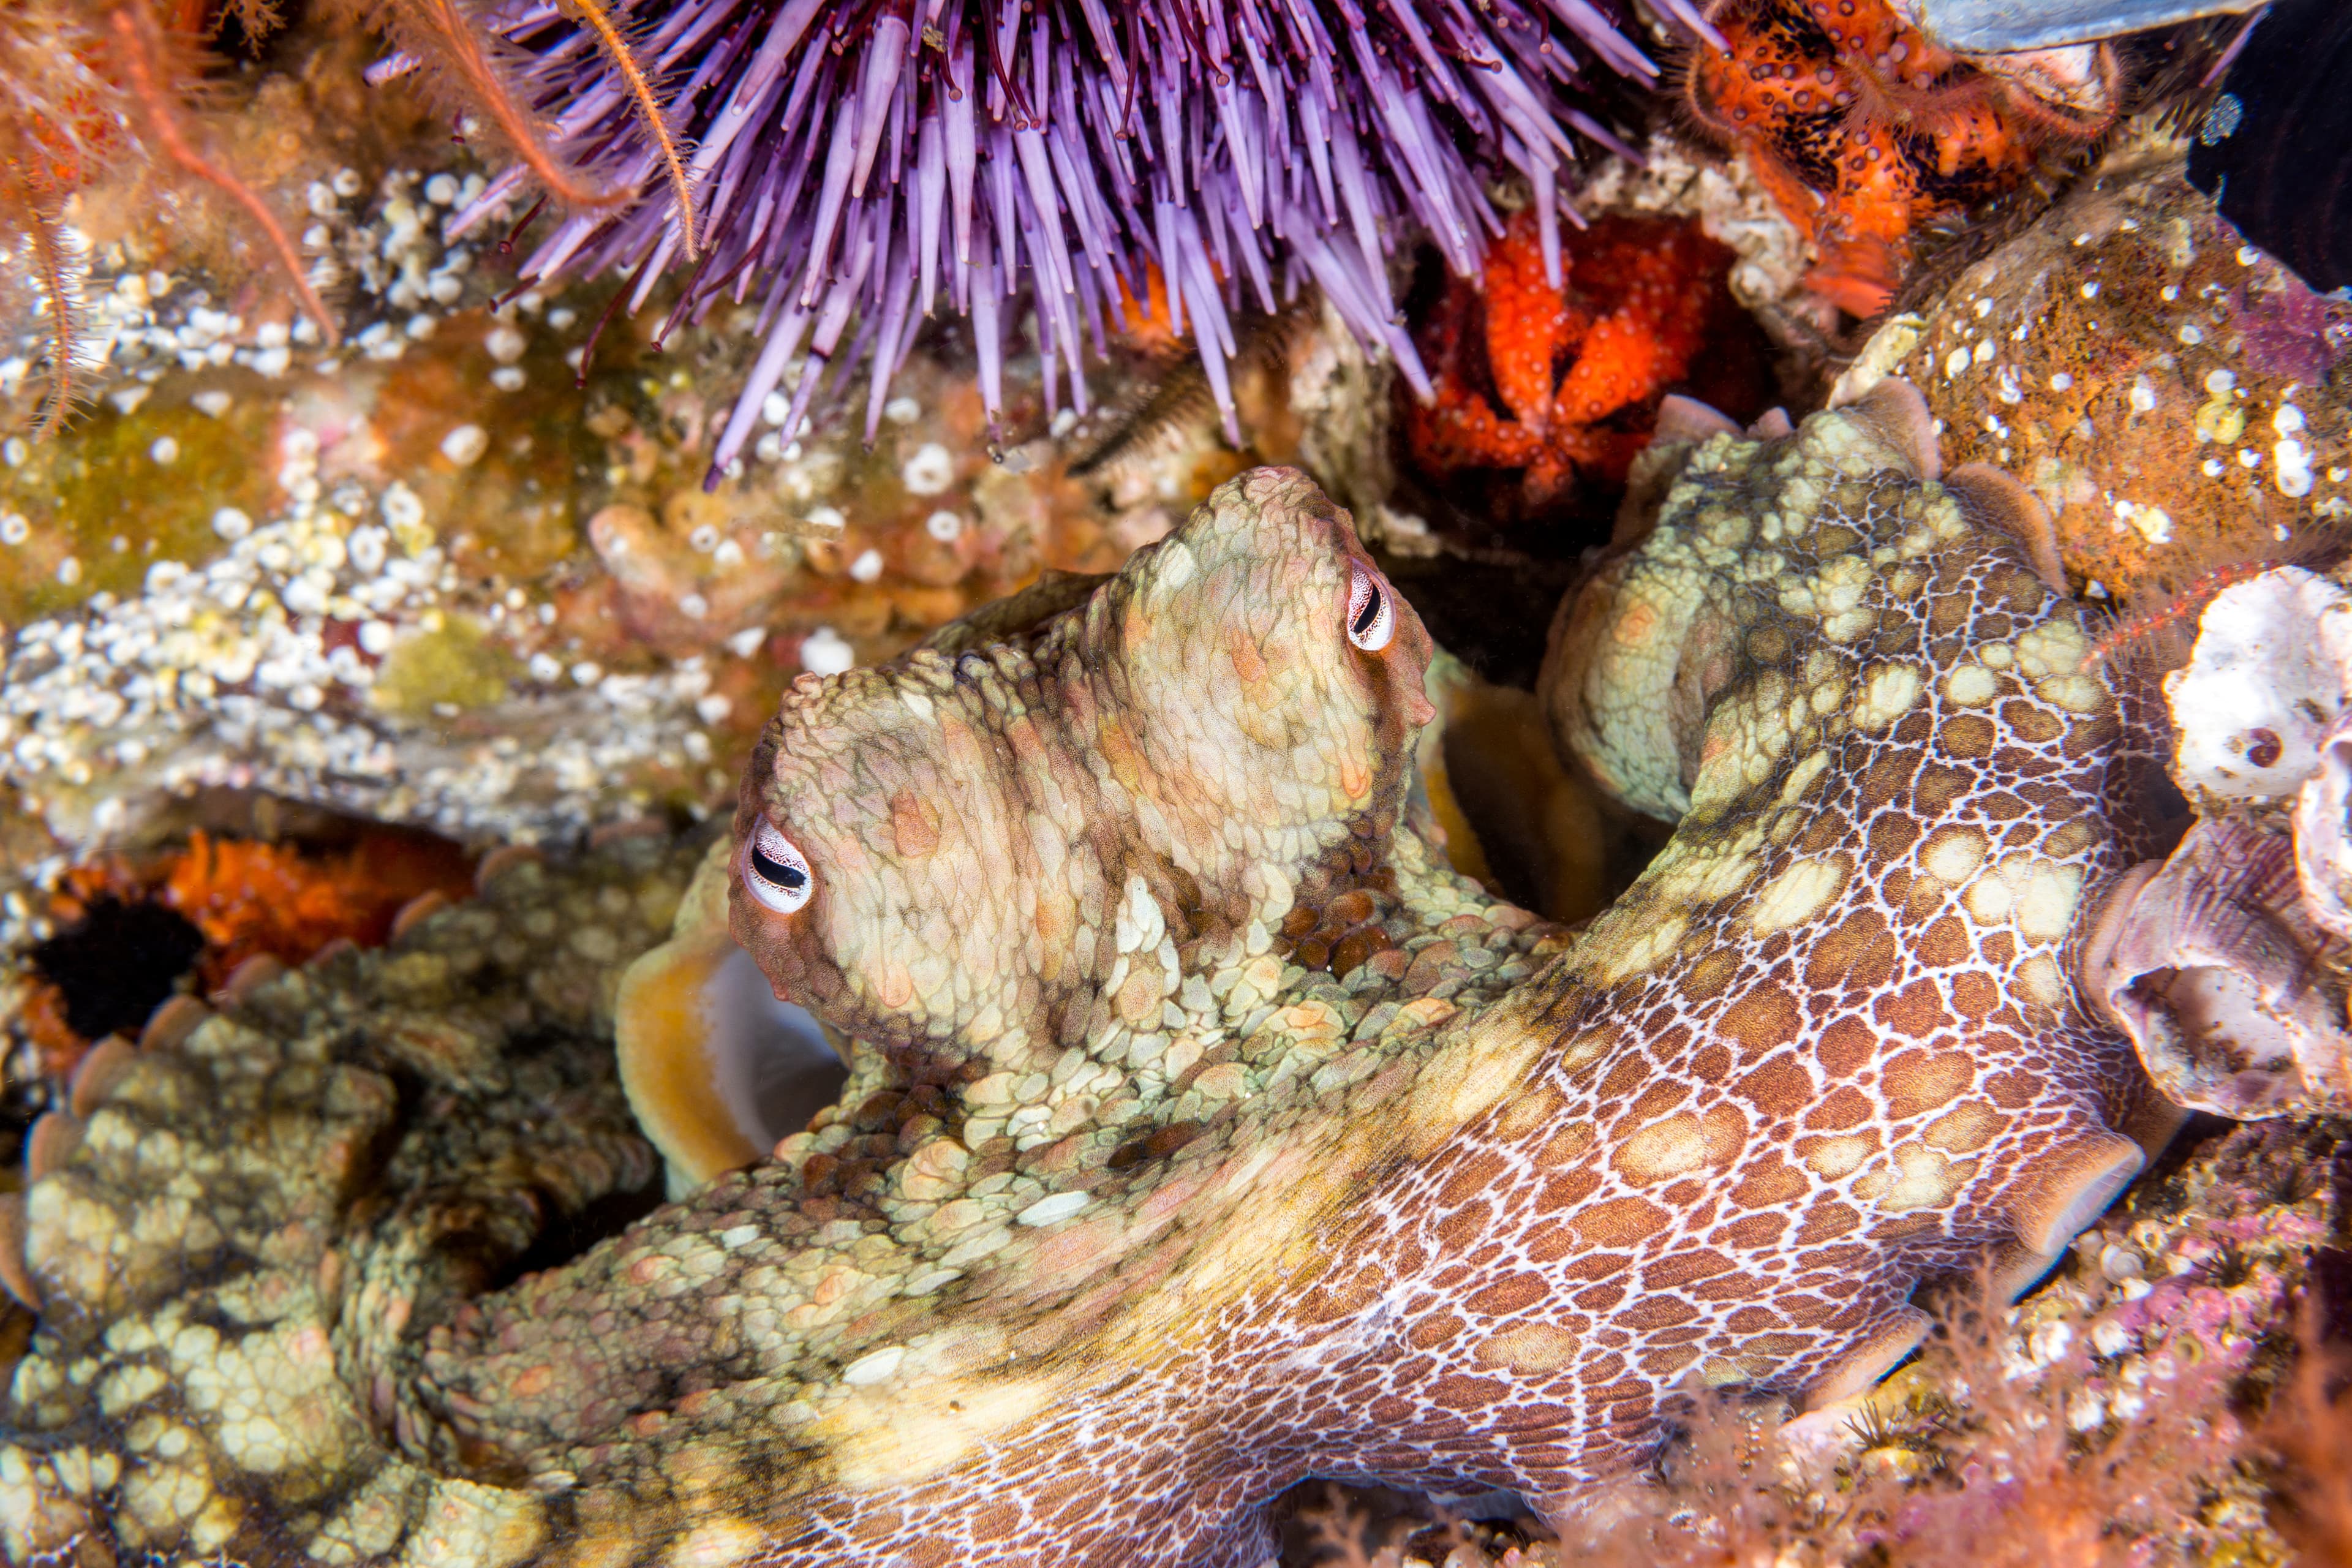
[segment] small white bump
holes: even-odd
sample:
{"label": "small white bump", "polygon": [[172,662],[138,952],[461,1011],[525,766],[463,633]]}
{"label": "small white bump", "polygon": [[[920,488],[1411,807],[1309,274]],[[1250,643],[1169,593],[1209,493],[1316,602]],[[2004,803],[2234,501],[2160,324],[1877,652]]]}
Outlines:
{"label": "small white bump", "polygon": [[1083,1192],[1064,1192],[1049,1195],[1026,1207],[1016,1217],[1022,1226],[1035,1227],[1053,1224],[1075,1215],[1086,1207],[1091,1200],[1090,1195]]}
{"label": "small white bump", "polygon": [[902,482],[910,493],[925,496],[939,494],[947,489],[954,478],[954,461],[946,447],[939,443],[927,443],[918,448],[902,468]]}
{"label": "small white bump", "polygon": [[459,426],[448,432],[440,443],[439,450],[446,458],[460,467],[469,466],[479,459],[488,450],[489,441],[488,434],[480,426],[470,423]]}
{"label": "small white bump", "polygon": [[803,671],[824,677],[839,675],[856,664],[855,652],[849,644],[829,626],[819,626],[803,637],[800,646],[799,659]]}

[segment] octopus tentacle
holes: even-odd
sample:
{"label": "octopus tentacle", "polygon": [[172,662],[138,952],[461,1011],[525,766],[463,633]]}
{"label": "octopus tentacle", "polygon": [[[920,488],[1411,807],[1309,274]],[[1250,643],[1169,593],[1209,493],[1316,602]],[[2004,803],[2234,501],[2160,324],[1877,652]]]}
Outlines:
{"label": "octopus tentacle", "polygon": [[[25,1281],[49,1308],[0,1437],[0,1538],[19,1557],[100,1531],[117,1545],[389,1563],[433,1551],[503,1563],[1258,1562],[1270,1549],[1262,1504],[1306,1475],[1366,1477],[1449,1493],[1509,1489],[1561,1520],[1651,1452],[1689,1380],[1833,1400],[1880,1374],[1918,1338],[1917,1282],[1995,1252],[2019,1282],[2137,1169],[2149,1093],[2127,1047],[2075,1007],[2063,944],[2121,857],[2107,819],[2119,722],[2078,623],[1977,486],[1946,489],[1915,394],[1890,384],[1853,408],[1746,436],[1693,414],[1637,489],[1656,502],[1557,623],[1543,695],[1563,750],[1623,804],[1679,821],[1673,840],[1619,903],[1573,936],[1483,895],[1429,850],[1407,802],[1429,643],[1332,506],[1295,473],[1249,473],[1109,580],[1060,584],[893,666],[794,686],[691,896],[682,858],[643,842],[614,848],[629,868],[515,867],[477,903],[423,917],[394,951],[274,977],[95,1090],[83,1139],[26,1196]],[[778,990],[849,1038],[845,1097],[755,1167],[721,1175],[568,1262],[511,1280],[551,1220],[646,1186],[650,1166],[592,1054],[616,968],[684,899],[679,950],[709,956],[723,874],[733,932]]]}

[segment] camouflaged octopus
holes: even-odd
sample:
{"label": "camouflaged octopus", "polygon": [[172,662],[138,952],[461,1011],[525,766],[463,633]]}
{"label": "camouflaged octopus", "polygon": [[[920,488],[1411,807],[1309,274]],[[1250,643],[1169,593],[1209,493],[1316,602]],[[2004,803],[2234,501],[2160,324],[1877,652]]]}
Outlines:
{"label": "camouflaged octopus", "polygon": [[[1573,934],[1486,897],[1433,854],[1411,793],[1429,641],[1332,506],[1295,472],[1250,472],[1109,580],[1045,584],[887,667],[796,683],[757,753],[730,838],[688,888],[696,847],[634,839],[571,865],[503,862],[478,900],[418,922],[384,954],[341,953],[170,1027],[87,1089],[11,1221],[9,1278],[45,1305],[0,1437],[0,1531],[15,1559],[355,1563],[1258,1563],[1272,1553],[1262,1505],[1302,1477],[1370,1478],[1453,1495],[1507,1489],[1564,1521],[1640,1464],[1685,1388],[1740,1384],[1830,1403],[1885,1372],[1921,1333],[1915,1286],[1993,1253],[2022,1282],[2110,1199],[2171,1124],[2124,1044],[2075,1009],[2064,944],[2115,866],[2118,716],[2074,616],[2013,536],[2026,503],[1994,476],[1939,482],[1923,409],[1897,384],[1853,407],[1752,436],[1671,416],[1644,477],[1656,513],[1562,612],[1545,693],[1562,741],[1622,800],[1681,826],[1627,896]],[[719,1175],[564,1263],[567,1230],[653,1178],[611,1068],[613,972],[677,925],[622,999],[656,1037],[688,1016],[719,953],[722,889],[736,935],[772,981],[847,1038],[848,1092],[759,1163]]]}

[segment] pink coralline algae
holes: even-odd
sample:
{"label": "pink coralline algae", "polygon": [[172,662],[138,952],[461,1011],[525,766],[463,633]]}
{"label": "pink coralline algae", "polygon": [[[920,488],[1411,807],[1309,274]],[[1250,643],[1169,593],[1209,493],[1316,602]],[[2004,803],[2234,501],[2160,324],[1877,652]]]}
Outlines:
{"label": "pink coralline algae", "polygon": [[[1081,347],[1115,328],[1122,283],[1140,297],[1147,260],[1164,275],[1173,324],[1192,333],[1230,434],[1234,421],[1226,370],[1237,311],[1318,284],[1364,342],[1389,350],[1417,389],[1427,384],[1390,295],[1386,258],[1401,236],[1425,230],[1458,274],[1471,274],[1499,220],[1485,195],[1489,177],[1516,171],[1533,186],[1548,272],[1558,286],[1559,184],[1573,131],[1613,147],[1608,130],[1569,101],[1593,63],[1645,83],[1658,69],[1592,0],[1147,0],[1132,5],[914,0],[680,0],[636,8],[631,37],[598,37],[598,10],[526,0],[481,14],[517,89],[552,123],[542,150],[510,168],[456,225],[483,224],[555,167],[577,170],[625,202],[581,206],[543,230],[519,268],[524,281],[624,272],[634,310],[673,268],[690,267],[672,321],[698,320],[721,302],[754,303],[761,348],[714,454],[714,479],[740,452],[790,363],[806,355],[792,400],[794,427],[827,383],[836,395],[859,365],[875,367],[865,422],[871,440],[890,381],[925,319],[942,307],[969,319],[990,416],[1001,409],[1004,336],[1032,300],[1050,409],[1066,367],[1070,402],[1086,410]],[[1712,33],[1689,0],[1660,7],[1701,33]],[[656,129],[647,83],[667,86]]]}
{"label": "pink coralline algae", "polygon": [[2235,322],[2243,335],[2246,362],[2255,372],[2320,383],[2352,346],[2352,305],[2333,302],[2291,279],[2284,279],[2285,288],[2274,292],[2257,292],[2252,287],[2242,289],[2233,309]]}

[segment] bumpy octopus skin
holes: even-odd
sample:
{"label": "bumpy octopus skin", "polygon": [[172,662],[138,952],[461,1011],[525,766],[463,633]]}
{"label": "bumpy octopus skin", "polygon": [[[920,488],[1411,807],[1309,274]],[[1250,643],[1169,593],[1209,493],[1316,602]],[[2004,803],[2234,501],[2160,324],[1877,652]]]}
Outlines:
{"label": "bumpy octopus skin", "polygon": [[[1995,1249],[2021,1279],[2114,1194],[2162,1121],[2126,1047],[2074,1012],[2061,946],[2116,853],[2105,806],[2117,722],[2074,616],[1999,528],[2000,486],[1939,487],[1920,410],[1892,392],[1774,440],[1719,434],[1654,459],[1680,465],[1656,521],[1564,616],[1546,689],[1565,739],[1622,797],[1682,826],[1631,893],[1577,935],[1545,927],[1444,869],[1413,826],[1407,769],[1428,643],[1327,501],[1296,473],[1251,472],[1100,587],[1060,584],[898,664],[794,687],[746,781],[735,842],[734,930],[782,988],[856,1037],[846,1100],[776,1151],[559,1266],[509,1281],[560,1218],[650,1179],[596,1047],[617,962],[651,942],[680,896],[691,852],[638,840],[574,865],[518,867],[380,954],[339,953],[139,1054],[14,1211],[45,1317],[5,1409],[0,1526],[9,1553],[345,1563],[1260,1563],[1272,1553],[1261,1505],[1303,1476],[1366,1477],[1456,1493],[1510,1488],[1562,1519],[1643,1460],[1690,1379],[1833,1400],[1886,1368],[1919,1331],[1913,1287]],[[808,900],[782,913],[745,881],[763,817],[806,863]],[[1321,931],[1366,938],[1335,965]]]}

